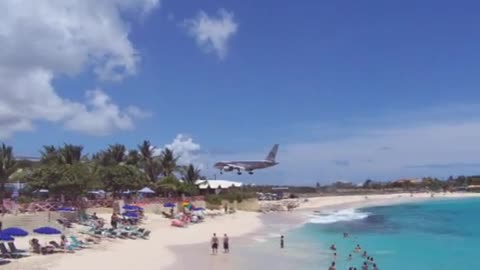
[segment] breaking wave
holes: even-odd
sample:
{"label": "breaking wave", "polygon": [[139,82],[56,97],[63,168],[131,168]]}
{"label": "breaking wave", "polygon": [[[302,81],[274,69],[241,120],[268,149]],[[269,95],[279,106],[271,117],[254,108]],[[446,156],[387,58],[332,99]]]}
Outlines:
{"label": "breaking wave", "polygon": [[359,211],[355,209],[346,209],[333,212],[316,212],[310,216],[309,223],[322,224],[337,223],[335,222],[350,221],[364,219],[368,217],[370,213]]}

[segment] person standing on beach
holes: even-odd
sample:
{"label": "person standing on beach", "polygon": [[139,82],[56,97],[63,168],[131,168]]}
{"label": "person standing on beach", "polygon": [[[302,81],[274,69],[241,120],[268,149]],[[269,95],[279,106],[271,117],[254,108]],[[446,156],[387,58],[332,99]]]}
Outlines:
{"label": "person standing on beach", "polygon": [[216,235],[216,233],[214,233],[212,238],[211,241],[212,254],[217,254],[218,248],[218,239]]}
{"label": "person standing on beach", "polygon": [[281,235],[280,244],[280,248],[283,249],[284,247],[284,237],[285,236]]}
{"label": "person standing on beach", "polygon": [[117,227],[118,221],[118,217],[116,213],[114,212],[111,217],[111,224],[112,228],[116,229]]}
{"label": "person standing on beach", "polygon": [[224,234],[223,244],[224,252],[225,253],[229,253],[229,239],[227,235],[228,234]]}

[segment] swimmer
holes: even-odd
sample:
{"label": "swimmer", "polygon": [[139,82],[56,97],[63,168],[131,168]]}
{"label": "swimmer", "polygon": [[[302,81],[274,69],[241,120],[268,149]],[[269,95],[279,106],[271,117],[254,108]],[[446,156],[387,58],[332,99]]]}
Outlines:
{"label": "swimmer", "polygon": [[349,254],[348,259],[350,262],[352,260],[352,256],[353,255]]}
{"label": "swimmer", "polygon": [[362,255],[362,258],[366,258],[367,257],[367,253],[365,250]]}
{"label": "swimmer", "polygon": [[333,259],[336,260],[337,255],[336,251],[333,255]]}
{"label": "swimmer", "polygon": [[335,244],[332,244],[330,247],[331,250],[336,251],[337,249]]}
{"label": "swimmer", "polygon": [[346,238],[350,235],[346,232],[343,233],[344,238]]}
{"label": "swimmer", "polygon": [[368,266],[366,262],[365,261],[362,267],[362,270],[368,270]]}
{"label": "swimmer", "polygon": [[357,253],[361,252],[362,249],[361,248],[359,244],[357,244],[357,246],[355,248],[355,252]]}
{"label": "swimmer", "polygon": [[330,265],[329,270],[336,270],[335,262],[332,262],[331,267]]}
{"label": "swimmer", "polygon": [[378,270],[378,266],[377,268],[376,264],[373,264],[373,269],[371,270]]}

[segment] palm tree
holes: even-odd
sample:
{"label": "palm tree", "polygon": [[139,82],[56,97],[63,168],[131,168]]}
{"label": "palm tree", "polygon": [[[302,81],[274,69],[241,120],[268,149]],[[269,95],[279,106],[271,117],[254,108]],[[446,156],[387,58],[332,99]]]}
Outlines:
{"label": "palm tree", "polygon": [[55,162],[59,163],[59,155],[58,151],[55,146],[51,145],[44,145],[42,151],[40,151],[41,157],[40,162],[43,164],[47,164]]}
{"label": "palm tree", "polygon": [[138,151],[136,150],[130,150],[126,159],[126,163],[129,165],[138,166],[140,161],[140,155]]}
{"label": "palm tree", "polygon": [[112,145],[109,145],[108,152],[111,158],[114,162],[118,164],[124,162],[126,159],[126,151],[127,151],[125,146],[121,144],[116,144]]}
{"label": "palm tree", "polygon": [[162,152],[160,156],[160,163],[163,170],[163,174],[165,177],[170,176],[172,176],[174,172],[178,169],[177,162],[179,156],[175,156],[173,152],[173,151],[168,148],[165,148]]}
{"label": "palm tree", "polygon": [[66,164],[72,165],[81,161],[82,157],[82,154],[83,146],[70,144],[64,144],[64,146],[58,149],[59,154],[61,163]]}
{"label": "palm tree", "polygon": [[138,146],[140,154],[140,166],[144,171],[151,182],[155,182],[162,171],[162,167],[160,163],[154,156],[155,151],[156,149],[148,140],[144,140],[142,144]]}
{"label": "palm tree", "polygon": [[13,154],[13,148],[2,143],[2,144],[0,148],[0,195],[2,199],[4,196],[5,188],[5,184],[8,180],[11,175],[17,170],[17,162],[14,157]]}
{"label": "palm tree", "polygon": [[182,179],[185,183],[190,184],[195,184],[196,181],[202,178],[201,174],[201,170],[197,168],[192,164],[187,165],[189,166],[183,167],[181,174],[182,174]]}

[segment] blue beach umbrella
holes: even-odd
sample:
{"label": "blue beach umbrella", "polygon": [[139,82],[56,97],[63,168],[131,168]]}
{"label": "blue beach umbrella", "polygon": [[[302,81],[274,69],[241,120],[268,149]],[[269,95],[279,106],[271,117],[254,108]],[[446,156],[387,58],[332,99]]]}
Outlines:
{"label": "blue beach umbrella", "polygon": [[75,208],[71,207],[60,207],[62,208],[58,208],[57,211],[58,212],[75,212]]}
{"label": "blue beach umbrella", "polygon": [[128,211],[137,211],[142,210],[144,209],[138,206],[132,205],[126,205],[122,207],[124,208],[123,209],[127,210]]}
{"label": "blue beach umbrella", "polygon": [[53,235],[60,234],[62,233],[58,230],[54,228],[50,227],[41,227],[34,230],[33,230],[35,233],[49,235]]}
{"label": "blue beach umbrella", "polygon": [[8,235],[16,237],[20,237],[27,236],[28,234],[28,232],[20,228],[16,227],[9,227],[11,228],[7,228],[3,230],[2,230],[0,234]]}
{"label": "blue beach umbrella", "polygon": [[3,234],[5,233],[0,233],[0,241],[14,241],[14,239],[11,235]]}
{"label": "blue beach umbrella", "polygon": [[133,212],[125,212],[127,213],[123,214],[123,216],[131,218],[138,219],[139,217],[139,215]]}
{"label": "blue beach umbrella", "polygon": [[163,206],[166,207],[175,207],[175,204],[171,202],[167,202],[166,204],[165,202]]}

